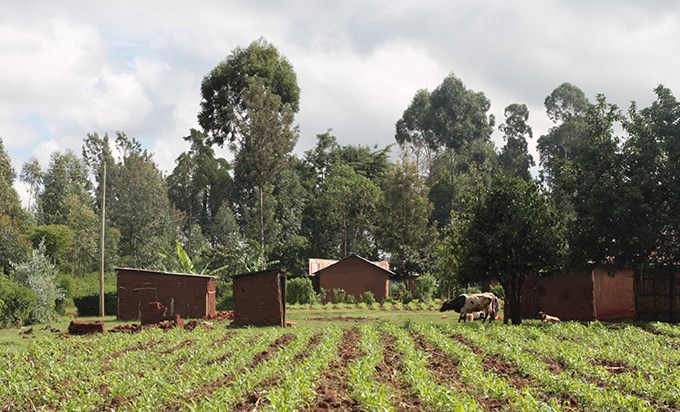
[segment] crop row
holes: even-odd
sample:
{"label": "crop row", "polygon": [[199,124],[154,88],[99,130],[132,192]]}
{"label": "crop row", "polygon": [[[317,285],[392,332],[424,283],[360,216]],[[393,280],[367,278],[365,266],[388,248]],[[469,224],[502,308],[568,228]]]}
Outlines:
{"label": "crop row", "polygon": [[152,329],[136,334],[104,334],[96,336],[38,340],[25,350],[0,353],[0,410],[198,410],[267,410],[288,411],[313,409],[315,405],[332,403],[320,387],[322,380],[340,380],[336,402],[369,411],[424,410],[474,411],[479,410],[544,411],[575,410],[621,411],[680,410],[679,327],[657,324],[647,328],[571,323],[511,327],[500,324],[452,323],[445,326],[414,322],[402,327],[385,322],[377,325],[368,323],[344,329],[340,326],[295,329],[263,328],[231,329],[218,325],[213,329],[159,331]]}

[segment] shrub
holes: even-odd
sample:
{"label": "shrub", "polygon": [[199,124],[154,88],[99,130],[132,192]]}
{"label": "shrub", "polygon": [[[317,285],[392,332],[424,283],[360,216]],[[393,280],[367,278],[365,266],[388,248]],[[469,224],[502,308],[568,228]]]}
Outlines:
{"label": "shrub", "polygon": [[490,287],[490,292],[494,293],[499,299],[503,299],[505,298],[505,294],[503,286],[499,284],[498,284]]}
{"label": "shrub", "polygon": [[415,291],[415,297],[421,302],[425,303],[429,303],[432,299],[436,290],[436,280],[433,275],[425,274],[426,275],[419,276],[416,280],[417,287]]}
{"label": "shrub", "polygon": [[403,295],[408,291],[406,286],[403,282],[399,282],[394,284],[393,284],[390,289],[390,296],[394,299],[398,301],[400,301]]}
{"label": "shrub", "polygon": [[345,302],[346,296],[346,292],[342,289],[338,288],[336,289],[332,289],[330,295],[331,302],[335,304],[341,303]]}
{"label": "shrub", "polygon": [[477,285],[472,285],[470,286],[464,287],[460,293],[465,294],[477,294],[482,292],[480,287]]}
{"label": "shrub", "polygon": [[3,327],[10,326],[18,326],[28,321],[31,313],[35,306],[36,302],[36,298],[32,291],[24,286],[3,275],[0,275],[0,311],[0,323]]}
{"label": "shrub", "polygon": [[411,292],[409,290],[405,290],[401,295],[400,302],[404,304],[407,304],[413,301],[413,297]]}
{"label": "shrub", "polygon": [[298,277],[296,278],[288,279],[286,287],[286,302],[289,304],[312,304],[316,303],[316,297],[311,280],[307,277]]}
{"label": "shrub", "polygon": [[352,294],[347,294],[345,297],[345,303],[353,305],[356,304],[356,299],[354,295]]}
{"label": "shrub", "polygon": [[366,305],[371,305],[376,302],[376,300],[374,294],[370,291],[365,291],[360,297],[359,301],[368,304]]}
{"label": "shrub", "polygon": [[322,287],[317,297],[319,303],[325,304],[329,302],[329,298],[327,289],[324,289]]}
{"label": "shrub", "polygon": [[[73,298],[74,303],[78,311],[78,316],[99,316],[99,294],[93,294]],[[110,315],[117,314],[117,293],[113,292],[104,293],[104,306],[105,314]]]}
{"label": "shrub", "polygon": [[217,280],[216,291],[216,309],[221,311],[226,310],[233,310],[233,282],[232,278],[228,276],[223,276],[225,277],[221,277]]}
{"label": "shrub", "polygon": [[[59,284],[64,290],[67,299],[76,297],[99,294],[100,282],[100,272],[90,272],[82,275],[77,275],[62,273],[58,275]],[[116,292],[117,289],[116,276],[110,273],[105,273],[104,284],[104,288],[105,292]]]}
{"label": "shrub", "polygon": [[58,285],[56,267],[50,262],[46,256],[46,248],[44,242],[41,242],[39,248],[34,250],[30,259],[26,262],[18,265],[14,265],[14,278],[19,282],[30,288],[36,296],[36,303],[31,316],[33,320],[41,323],[49,321],[54,318],[55,312],[55,307],[57,300],[63,300],[65,296],[63,291]]}

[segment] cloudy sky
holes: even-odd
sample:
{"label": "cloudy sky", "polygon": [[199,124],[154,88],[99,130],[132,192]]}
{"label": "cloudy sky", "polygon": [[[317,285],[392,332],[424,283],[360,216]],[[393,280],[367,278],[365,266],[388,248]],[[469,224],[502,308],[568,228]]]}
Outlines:
{"label": "cloudy sky", "polygon": [[[546,96],[563,81],[578,85],[591,100],[598,92],[626,109],[632,99],[642,107],[653,101],[653,88],[661,83],[680,95],[680,1],[475,0],[409,1],[352,0],[348,1],[170,1],[64,1],[0,0],[0,135],[17,171],[33,155],[46,167],[51,152],[70,149],[79,154],[85,134],[123,131],[149,148],[162,171],[171,172],[176,157],[188,147],[182,139],[197,122],[202,78],[236,47],[245,47],[260,36],[272,43],[294,66],[302,93],[297,121],[302,134],[295,152],[301,154],[315,144],[316,135],[331,128],[340,143],[385,146],[394,142],[394,125],[418,89],[435,89],[450,72],[460,78],[468,88],[487,94],[499,124],[505,107],[512,103],[527,103],[535,138],[546,132],[551,125],[542,106]],[[25,187],[16,184],[22,198],[26,197]]]}

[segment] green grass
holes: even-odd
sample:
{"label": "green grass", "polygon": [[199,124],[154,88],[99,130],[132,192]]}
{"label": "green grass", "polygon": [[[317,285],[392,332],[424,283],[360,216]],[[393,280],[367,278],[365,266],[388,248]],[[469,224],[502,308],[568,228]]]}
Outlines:
{"label": "green grass", "polygon": [[[551,411],[570,410],[629,411],[674,410],[680,409],[679,366],[680,326],[668,324],[612,324],[597,322],[564,322],[551,325],[528,319],[520,326],[476,322],[458,323],[458,317],[451,313],[445,319],[433,306],[428,310],[389,310],[327,306],[310,308],[289,307],[286,320],[295,323],[295,328],[261,327],[230,328],[228,320],[190,331],[149,329],[135,334],[102,334],[64,339],[39,325],[32,326],[34,333],[23,339],[18,328],[0,330],[0,410],[214,410],[218,403],[225,410],[238,409],[309,410],[329,399],[355,401],[339,406],[345,410],[398,410],[401,404],[410,410],[454,410]],[[71,318],[64,317],[49,326],[65,330]],[[107,316],[104,320],[108,329],[123,323]],[[334,399],[333,392],[322,390],[334,382],[329,388],[347,392]]]}
{"label": "green grass", "polygon": [[[399,325],[403,325],[410,321],[429,322],[436,324],[445,324],[458,321],[458,313],[446,312],[447,318],[442,318],[442,314],[435,308],[439,305],[431,305],[428,310],[380,309],[380,305],[374,305],[373,309],[362,308],[346,305],[319,305],[310,307],[298,305],[286,308],[286,321],[294,322],[296,327],[325,327],[331,324],[339,324],[343,327],[353,326],[359,323],[377,323],[385,321]],[[51,328],[59,329],[62,333],[67,333],[70,320],[87,321],[103,320],[107,330],[120,325],[139,322],[123,321],[117,320],[115,316],[107,316],[102,319],[98,317],[84,317],[60,316],[55,321],[48,324],[38,324],[17,328],[0,329],[0,348],[19,349],[26,347],[30,342],[47,337],[53,337],[58,334],[50,332]],[[28,335],[20,335],[28,329],[32,329],[32,333]]]}
{"label": "green grass", "polygon": [[[67,333],[69,324],[72,320],[85,321],[91,321],[104,320],[107,330],[119,325],[130,323],[130,322],[117,320],[115,316],[108,316],[102,319],[98,317],[81,317],[75,318],[72,316],[60,316],[52,322],[48,324],[38,324],[30,325],[18,328],[17,327],[4,329],[0,329],[0,349],[5,349],[16,350],[24,348],[32,342],[44,338],[55,338],[60,334],[51,332],[50,329],[59,329],[61,333]],[[32,333],[25,335],[21,333],[31,329]]]}

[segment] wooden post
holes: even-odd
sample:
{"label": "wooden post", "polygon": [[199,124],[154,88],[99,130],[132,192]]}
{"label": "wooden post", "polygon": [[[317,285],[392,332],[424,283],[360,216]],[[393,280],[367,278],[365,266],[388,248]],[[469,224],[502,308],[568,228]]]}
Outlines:
{"label": "wooden post", "polygon": [[99,313],[100,317],[105,317],[104,282],[104,260],[105,252],[104,254],[105,240],[105,218],[106,214],[105,210],[106,198],[106,160],[102,152],[103,172],[103,176],[101,185],[102,189],[101,216],[100,245],[100,286],[99,290],[100,294],[99,305]]}

